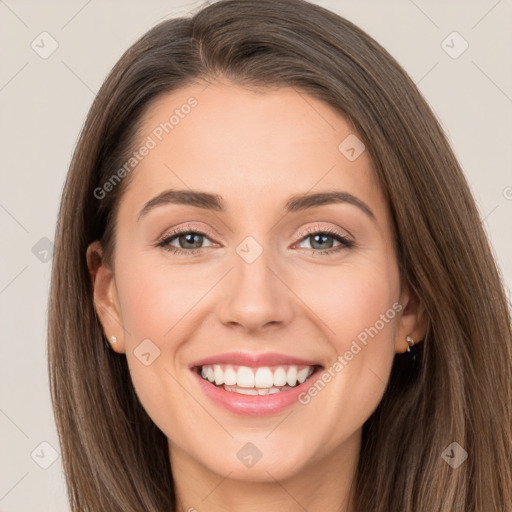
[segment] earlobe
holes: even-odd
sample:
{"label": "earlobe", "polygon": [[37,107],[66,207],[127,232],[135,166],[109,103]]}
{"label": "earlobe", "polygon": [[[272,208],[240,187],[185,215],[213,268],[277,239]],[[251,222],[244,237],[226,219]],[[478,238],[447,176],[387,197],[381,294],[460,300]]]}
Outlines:
{"label": "earlobe", "polygon": [[423,340],[427,331],[428,321],[425,308],[421,300],[405,286],[400,298],[400,303],[403,307],[396,332],[395,341],[395,353],[401,353],[410,351],[413,346]]}
{"label": "earlobe", "polygon": [[102,247],[100,241],[95,241],[89,245],[86,254],[87,263],[93,288],[94,306],[101,323],[105,335],[113,350],[119,353],[124,353],[124,332],[114,276],[113,270],[105,261]]}

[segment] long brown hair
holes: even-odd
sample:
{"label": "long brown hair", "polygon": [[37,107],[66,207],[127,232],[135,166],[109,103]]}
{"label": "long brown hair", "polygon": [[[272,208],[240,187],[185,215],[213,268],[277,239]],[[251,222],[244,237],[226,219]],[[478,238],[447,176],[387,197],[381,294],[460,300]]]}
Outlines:
{"label": "long brown hair", "polygon": [[[407,74],[385,49],[352,23],[323,8],[300,0],[222,0],[200,10],[193,17],[167,20],[157,25],[126,51],[104,82],[91,108],[73,156],[63,193],[56,234],[49,311],[49,370],[53,405],[72,511],[138,512],[175,510],[173,481],[166,437],[151,421],[134,392],[126,360],[109,349],[94,307],[92,287],[85,256],[89,243],[100,239],[110,256],[115,247],[115,214],[129,177],[100,200],[94,192],[113,175],[133,149],[139,123],[149,104],[163,94],[193,82],[223,77],[246,87],[290,86],[325,102],[349,121],[369,152],[376,177],[391,209],[401,278],[423,304],[430,324],[425,339],[416,348],[416,360],[397,354],[383,399],[363,428],[363,441],[354,489],[356,511],[391,512],[446,511],[483,512],[512,510],[512,339],[510,315],[497,268],[466,180],[437,120]],[[454,441],[468,453],[468,458],[455,470],[440,455]]]}

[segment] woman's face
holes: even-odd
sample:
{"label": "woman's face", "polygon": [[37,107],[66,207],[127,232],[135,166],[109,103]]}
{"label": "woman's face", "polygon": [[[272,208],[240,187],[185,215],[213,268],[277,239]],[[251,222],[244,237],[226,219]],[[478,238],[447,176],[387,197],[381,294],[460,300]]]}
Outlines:
{"label": "woman's face", "polygon": [[253,92],[232,84],[193,85],[158,99],[148,110],[139,133],[137,152],[125,168],[133,178],[121,199],[118,214],[113,274],[105,264],[95,272],[95,299],[106,336],[116,335],[115,351],[125,353],[136,391],[151,419],[168,436],[172,462],[187,461],[222,475],[248,480],[280,480],[330,460],[339,464],[358,455],[362,425],[377,407],[385,390],[395,352],[405,351],[407,334],[417,339],[416,312],[406,290],[400,290],[389,210],[373,175],[369,155],[347,122],[323,102],[289,88]]}

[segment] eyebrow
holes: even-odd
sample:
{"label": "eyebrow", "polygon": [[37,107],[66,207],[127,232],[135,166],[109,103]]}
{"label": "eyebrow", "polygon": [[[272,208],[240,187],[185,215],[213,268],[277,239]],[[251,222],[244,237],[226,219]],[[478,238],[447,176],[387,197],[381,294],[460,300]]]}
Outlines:
{"label": "eyebrow", "polygon": [[[191,190],[181,190],[171,189],[163,192],[147,202],[139,213],[138,219],[139,221],[152,210],[159,206],[171,204],[188,205],[219,212],[226,212],[225,204],[221,196],[206,192]],[[297,194],[290,197],[285,204],[284,210],[287,213],[297,212],[325,205],[341,203],[347,203],[357,207],[361,210],[374,221],[376,221],[375,215],[368,205],[355,196],[347,192],[341,191],[330,191],[315,193]]]}

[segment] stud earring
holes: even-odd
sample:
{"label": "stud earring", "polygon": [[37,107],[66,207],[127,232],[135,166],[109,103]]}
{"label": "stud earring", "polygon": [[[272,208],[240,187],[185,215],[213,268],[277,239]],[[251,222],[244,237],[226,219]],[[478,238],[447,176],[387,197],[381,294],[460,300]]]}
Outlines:
{"label": "stud earring", "polygon": [[412,348],[415,344],[415,343],[412,337],[408,336],[406,338],[407,344],[408,342],[407,352],[411,352],[411,346]]}
{"label": "stud earring", "polygon": [[111,343],[114,344],[117,342],[117,337],[115,336],[111,336],[110,339],[111,339]]}

